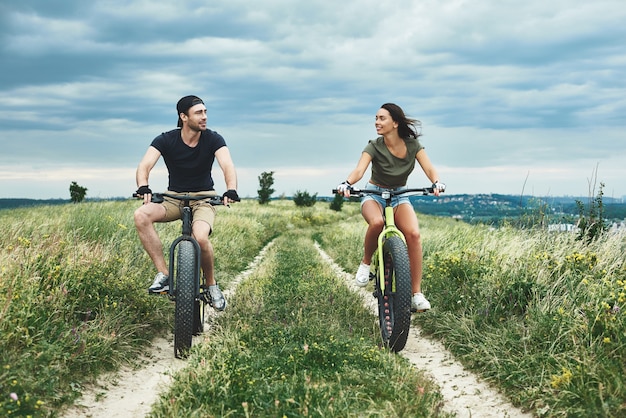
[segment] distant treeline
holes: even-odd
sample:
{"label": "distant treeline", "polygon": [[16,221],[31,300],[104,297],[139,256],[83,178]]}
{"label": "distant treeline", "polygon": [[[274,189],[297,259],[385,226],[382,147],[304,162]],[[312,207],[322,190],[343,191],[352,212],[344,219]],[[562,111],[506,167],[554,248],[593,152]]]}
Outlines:
{"label": "distant treeline", "polygon": [[33,206],[48,205],[56,205],[69,203],[71,201],[68,199],[36,199],[6,198],[4,199],[0,199],[0,210],[5,209],[9,209],[13,208]]}
{"label": "distant treeline", "polygon": [[[468,222],[495,223],[500,220],[525,216],[543,214],[550,223],[570,222],[574,223],[579,213],[578,200],[586,210],[589,203],[589,198],[567,197],[554,197],[544,198],[529,196],[495,195],[451,195],[444,197],[425,196],[411,198],[414,208],[419,212],[439,216],[453,216]],[[603,210],[604,218],[610,221],[621,221],[626,219],[626,203],[622,203],[622,199],[612,199],[605,196],[603,200]]]}
{"label": "distant treeline", "polygon": [[[21,207],[37,206],[46,205],[58,205],[71,203],[71,199],[38,199],[16,198],[0,198],[0,210],[5,209],[9,209]],[[109,198],[105,199],[95,198],[88,198],[84,201],[102,201],[125,200],[125,198]]]}

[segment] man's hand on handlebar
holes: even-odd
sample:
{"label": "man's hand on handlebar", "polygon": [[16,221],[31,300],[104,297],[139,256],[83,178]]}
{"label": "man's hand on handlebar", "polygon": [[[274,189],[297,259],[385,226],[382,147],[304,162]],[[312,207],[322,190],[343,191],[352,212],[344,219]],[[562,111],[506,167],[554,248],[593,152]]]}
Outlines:
{"label": "man's hand on handlebar", "polygon": [[135,193],[138,197],[143,197],[144,204],[150,203],[151,201],[152,196],[152,192],[148,185],[144,185],[139,187]]}
{"label": "man's hand on handlebar", "polygon": [[230,203],[239,202],[240,200],[237,191],[233,189],[228,189],[223,195],[223,203],[224,205],[228,205]]}

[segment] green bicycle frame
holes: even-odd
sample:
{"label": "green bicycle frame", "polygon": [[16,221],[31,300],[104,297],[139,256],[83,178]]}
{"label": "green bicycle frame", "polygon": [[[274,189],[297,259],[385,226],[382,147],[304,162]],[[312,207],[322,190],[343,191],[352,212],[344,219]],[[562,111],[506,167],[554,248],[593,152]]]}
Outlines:
{"label": "green bicycle frame", "polygon": [[[384,219],[385,225],[382,232],[378,235],[378,245],[373,258],[377,260],[377,266],[379,277],[381,278],[380,283],[380,290],[384,293],[385,288],[384,273],[383,244],[385,240],[392,236],[398,236],[406,243],[405,237],[399,229],[395,226],[393,207],[388,204],[384,209]],[[395,280],[393,283],[395,288]],[[394,287],[391,291],[395,291]]]}

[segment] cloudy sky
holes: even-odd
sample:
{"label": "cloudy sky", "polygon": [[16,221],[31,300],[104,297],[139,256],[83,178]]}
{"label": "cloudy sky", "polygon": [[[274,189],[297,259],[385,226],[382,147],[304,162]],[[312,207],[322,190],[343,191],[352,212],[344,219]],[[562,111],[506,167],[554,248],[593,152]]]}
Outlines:
{"label": "cloudy sky", "polygon": [[[367,141],[375,137],[374,114],[384,102],[394,102],[422,122],[423,144],[451,194],[488,193],[586,196],[603,181],[606,196],[626,197],[626,9],[622,0],[345,0],[175,0],[21,0],[0,3],[0,197],[68,198],[71,181],[88,188],[87,197],[130,196],[135,189],[134,170],[154,136],[176,127],[176,100],[191,93],[203,97],[208,109],[209,127],[225,136],[238,171],[240,196],[255,197],[261,172],[274,171],[276,195],[305,191],[326,196],[354,167]],[[167,188],[167,174],[161,162],[153,172],[149,183],[155,191]],[[409,179],[415,188],[429,184],[419,167]],[[218,192],[225,186],[216,164],[215,178]]]}

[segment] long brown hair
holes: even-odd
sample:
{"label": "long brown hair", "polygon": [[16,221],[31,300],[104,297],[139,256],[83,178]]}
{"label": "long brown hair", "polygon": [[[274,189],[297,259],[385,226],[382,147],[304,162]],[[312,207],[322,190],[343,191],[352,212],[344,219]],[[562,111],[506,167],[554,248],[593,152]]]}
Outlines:
{"label": "long brown hair", "polygon": [[421,134],[419,127],[421,127],[421,121],[407,117],[401,107],[393,103],[385,103],[380,107],[388,111],[393,121],[398,124],[398,133],[401,138],[418,138]]}

